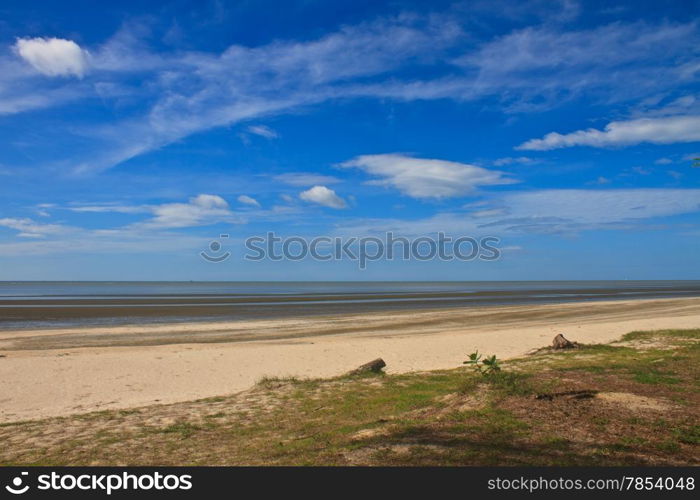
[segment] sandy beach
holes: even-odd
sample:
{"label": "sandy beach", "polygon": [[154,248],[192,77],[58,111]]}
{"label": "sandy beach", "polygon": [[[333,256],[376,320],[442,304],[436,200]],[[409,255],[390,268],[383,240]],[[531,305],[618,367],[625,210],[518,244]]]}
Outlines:
{"label": "sandy beach", "polygon": [[385,358],[390,373],[457,367],[473,349],[506,358],[522,355],[532,349],[549,344],[554,335],[562,332],[570,339],[586,343],[610,342],[628,331],[700,327],[700,298],[665,299],[487,307],[334,315],[279,319],[35,330],[0,331],[0,421],[9,422],[94,411],[184,401],[238,392],[247,389],[264,376],[328,377],[338,375],[376,357]]}

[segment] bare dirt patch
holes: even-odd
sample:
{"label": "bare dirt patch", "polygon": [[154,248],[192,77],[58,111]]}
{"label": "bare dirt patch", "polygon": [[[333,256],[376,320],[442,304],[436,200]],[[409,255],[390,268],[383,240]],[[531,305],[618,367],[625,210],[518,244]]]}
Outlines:
{"label": "bare dirt patch", "polygon": [[673,409],[673,405],[658,399],[636,395],[636,394],[620,392],[602,392],[597,394],[598,399],[636,411],[643,411],[664,412]]}

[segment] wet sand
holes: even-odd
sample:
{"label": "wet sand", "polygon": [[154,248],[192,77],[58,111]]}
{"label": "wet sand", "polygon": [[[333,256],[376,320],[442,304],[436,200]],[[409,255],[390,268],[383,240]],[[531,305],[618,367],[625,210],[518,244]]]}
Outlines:
{"label": "wet sand", "polygon": [[621,282],[518,282],[352,283],[224,283],[220,284],[194,283],[169,283],[160,285],[148,283],[70,283],[64,284],[0,283],[0,329],[19,329],[97,326],[114,326],[128,324],[154,324],[294,318],[330,315],[342,315],[470,307],[557,304],[584,301],[629,300],[700,297],[700,281],[672,281],[650,282],[625,281]]}
{"label": "wet sand", "polygon": [[700,298],[678,298],[674,299],[581,302],[560,304],[431,309],[234,321],[30,330],[0,330],[0,387],[0,421],[7,422],[99,410],[183,401],[242,391],[264,376],[326,377],[339,375],[375,357],[384,357],[390,373],[457,367],[473,349],[505,358],[521,355],[532,349],[548,344],[557,332],[579,342],[610,342],[628,331],[670,328],[700,328]]}

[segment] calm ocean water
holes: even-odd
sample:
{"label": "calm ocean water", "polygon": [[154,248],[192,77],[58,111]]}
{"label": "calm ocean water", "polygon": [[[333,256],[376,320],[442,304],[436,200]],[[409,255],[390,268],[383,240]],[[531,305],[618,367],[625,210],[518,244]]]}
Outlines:
{"label": "calm ocean water", "polygon": [[585,301],[700,296],[700,281],[503,281],[499,282],[0,282],[0,328],[27,328],[93,324],[97,325],[151,322],[242,319],[407,309]]}

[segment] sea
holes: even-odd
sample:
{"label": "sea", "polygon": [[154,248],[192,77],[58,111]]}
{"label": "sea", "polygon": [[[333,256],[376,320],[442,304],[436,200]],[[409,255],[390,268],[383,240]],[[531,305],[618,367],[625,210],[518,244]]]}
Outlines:
{"label": "sea", "polygon": [[0,282],[0,329],[62,328],[76,326],[235,320],[423,309],[456,308],[614,300],[651,299],[682,297],[700,297],[700,280],[654,281],[626,281],[459,281],[381,282],[377,281],[313,282],[270,281],[246,282],[142,282],[103,281],[75,282],[8,281]]}

